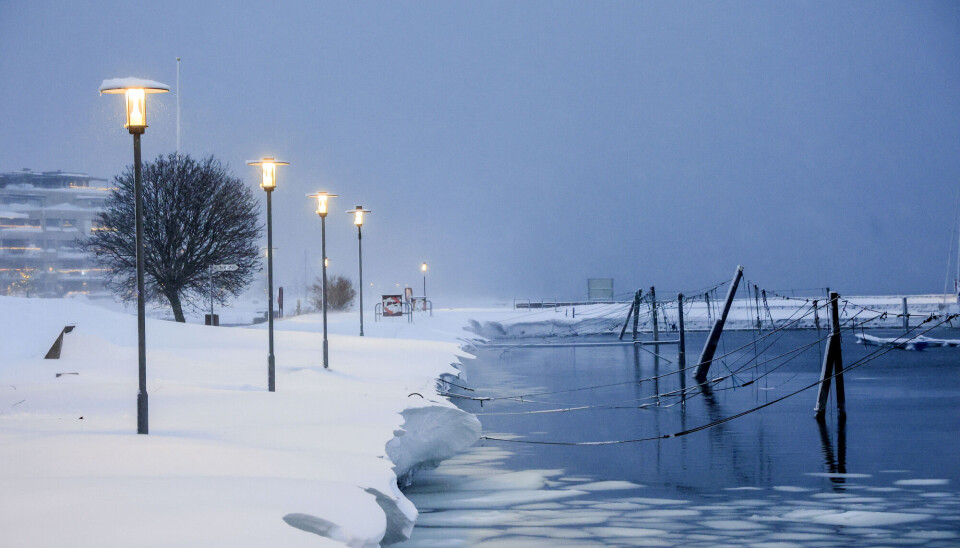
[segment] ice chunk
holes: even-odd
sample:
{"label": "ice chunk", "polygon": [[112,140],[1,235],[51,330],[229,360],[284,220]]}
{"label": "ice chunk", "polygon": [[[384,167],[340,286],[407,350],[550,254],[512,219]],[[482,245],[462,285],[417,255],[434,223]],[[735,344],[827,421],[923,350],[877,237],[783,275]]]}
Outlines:
{"label": "ice chunk", "polygon": [[926,520],[933,517],[928,514],[867,511],[856,510],[836,513],[832,512],[812,517],[811,520],[817,523],[833,525],[840,525],[854,527],[878,527],[903,524]]}
{"label": "ice chunk", "polygon": [[767,528],[763,524],[752,521],[740,520],[709,520],[702,523],[707,526],[715,529],[731,531],[754,531]]}
{"label": "ice chunk", "polygon": [[949,483],[949,479],[906,479],[904,480],[898,480],[894,482],[894,485],[907,486],[933,486],[946,485]]}
{"label": "ice chunk", "polygon": [[618,490],[640,488],[645,486],[625,481],[602,481],[574,486],[577,490],[592,491]]}

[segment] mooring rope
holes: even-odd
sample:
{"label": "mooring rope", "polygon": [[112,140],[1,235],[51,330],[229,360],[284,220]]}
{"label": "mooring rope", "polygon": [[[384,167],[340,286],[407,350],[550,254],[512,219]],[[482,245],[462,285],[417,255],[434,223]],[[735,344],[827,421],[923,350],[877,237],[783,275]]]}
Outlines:
{"label": "mooring rope", "polygon": [[[897,341],[902,337],[897,337],[891,345],[885,346],[831,375],[778,398],[733,415],[692,428],[672,433],[641,438],[584,442],[571,442],[540,440],[530,440],[499,438],[494,436],[481,435],[479,439],[499,442],[523,444],[564,446],[600,446],[644,442],[680,437],[715,427],[753,413],[778,403],[870,362],[884,355],[895,348]],[[902,342],[907,342],[925,334],[960,315],[953,313],[937,324],[916,335]],[[939,316],[931,315],[920,324],[913,329],[909,330],[905,335],[922,325],[934,320]]]}
{"label": "mooring rope", "polygon": [[[439,395],[463,399],[482,401],[511,400],[521,400],[525,397],[548,395],[573,392],[633,384],[639,384],[682,373],[700,367],[700,362],[686,367],[644,379],[572,388],[560,390],[535,392],[505,396],[468,396],[452,393],[443,393]],[[713,358],[714,362],[731,355],[773,335],[787,329],[792,325],[801,321],[813,311],[812,307],[805,314],[780,326],[758,338],[717,357]],[[823,307],[828,306],[825,302]]]}

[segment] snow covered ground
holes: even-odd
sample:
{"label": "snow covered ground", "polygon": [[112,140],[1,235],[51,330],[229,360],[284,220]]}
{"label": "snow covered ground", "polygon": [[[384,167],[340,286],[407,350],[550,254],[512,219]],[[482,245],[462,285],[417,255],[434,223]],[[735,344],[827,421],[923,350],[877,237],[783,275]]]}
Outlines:
{"label": "snow covered ground", "polygon": [[[330,315],[330,370],[322,369],[319,315],[305,315],[276,322],[277,392],[267,393],[267,333],[263,324],[250,328],[218,328],[153,320],[147,322],[147,364],[151,435],[136,435],[137,349],[135,317],[74,299],[0,299],[0,546],[374,546],[400,540],[407,535],[418,512],[397,488],[398,478],[420,464],[452,456],[473,444],[479,433],[479,421],[436,395],[435,380],[441,374],[453,374],[465,317],[481,311],[436,312],[434,318],[420,317],[415,323],[366,321],[366,337],[360,339],[357,313]],[[64,325],[77,325],[64,339],[61,360],[42,359]]]}

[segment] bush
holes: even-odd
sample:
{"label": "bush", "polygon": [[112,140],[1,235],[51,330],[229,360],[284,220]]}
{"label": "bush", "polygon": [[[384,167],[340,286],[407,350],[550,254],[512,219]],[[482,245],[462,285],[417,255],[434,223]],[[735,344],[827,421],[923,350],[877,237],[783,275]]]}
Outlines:
{"label": "bush", "polygon": [[[356,292],[350,279],[340,275],[336,275],[328,278],[327,299],[328,297],[328,310],[339,311],[346,310],[350,308],[356,296]],[[310,286],[310,302],[320,311],[323,305],[322,294],[322,280],[318,277],[315,282]]]}

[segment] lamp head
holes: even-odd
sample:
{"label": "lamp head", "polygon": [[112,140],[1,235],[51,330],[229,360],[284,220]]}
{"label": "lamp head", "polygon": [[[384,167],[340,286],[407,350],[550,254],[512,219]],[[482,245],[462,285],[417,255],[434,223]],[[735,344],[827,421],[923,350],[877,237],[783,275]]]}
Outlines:
{"label": "lamp head", "polygon": [[328,212],[328,202],[330,198],[337,197],[337,195],[324,192],[317,192],[317,193],[306,195],[309,197],[313,197],[317,199],[317,207],[316,212],[321,218],[325,218]]}
{"label": "lamp head", "polygon": [[370,213],[370,210],[366,210],[361,206],[357,206],[354,210],[347,211],[348,214],[353,214],[354,218],[353,223],[360,228],[363,224],[363,218],[365,213]]}
{"label": "lamp head", "polygon": [[276,186],[276,167],[280,165],[289,165],[289,162],[280,161],[273,158],[262,158],[261,160],[247,161],[248,165],[257,165],[261,166],[261,178],[260,187],[267,192],[274,190]]}
{"label": "lamp head", "polygon": [[125,78],[106,79],[102,82],[99,90],[101,94],[124,94],[126,115],[124,127],[132,134],[143,134],[147,126],[146,109],[146,94],[169,92],[169,86],[155,81],[138,78],[129,77]]}

